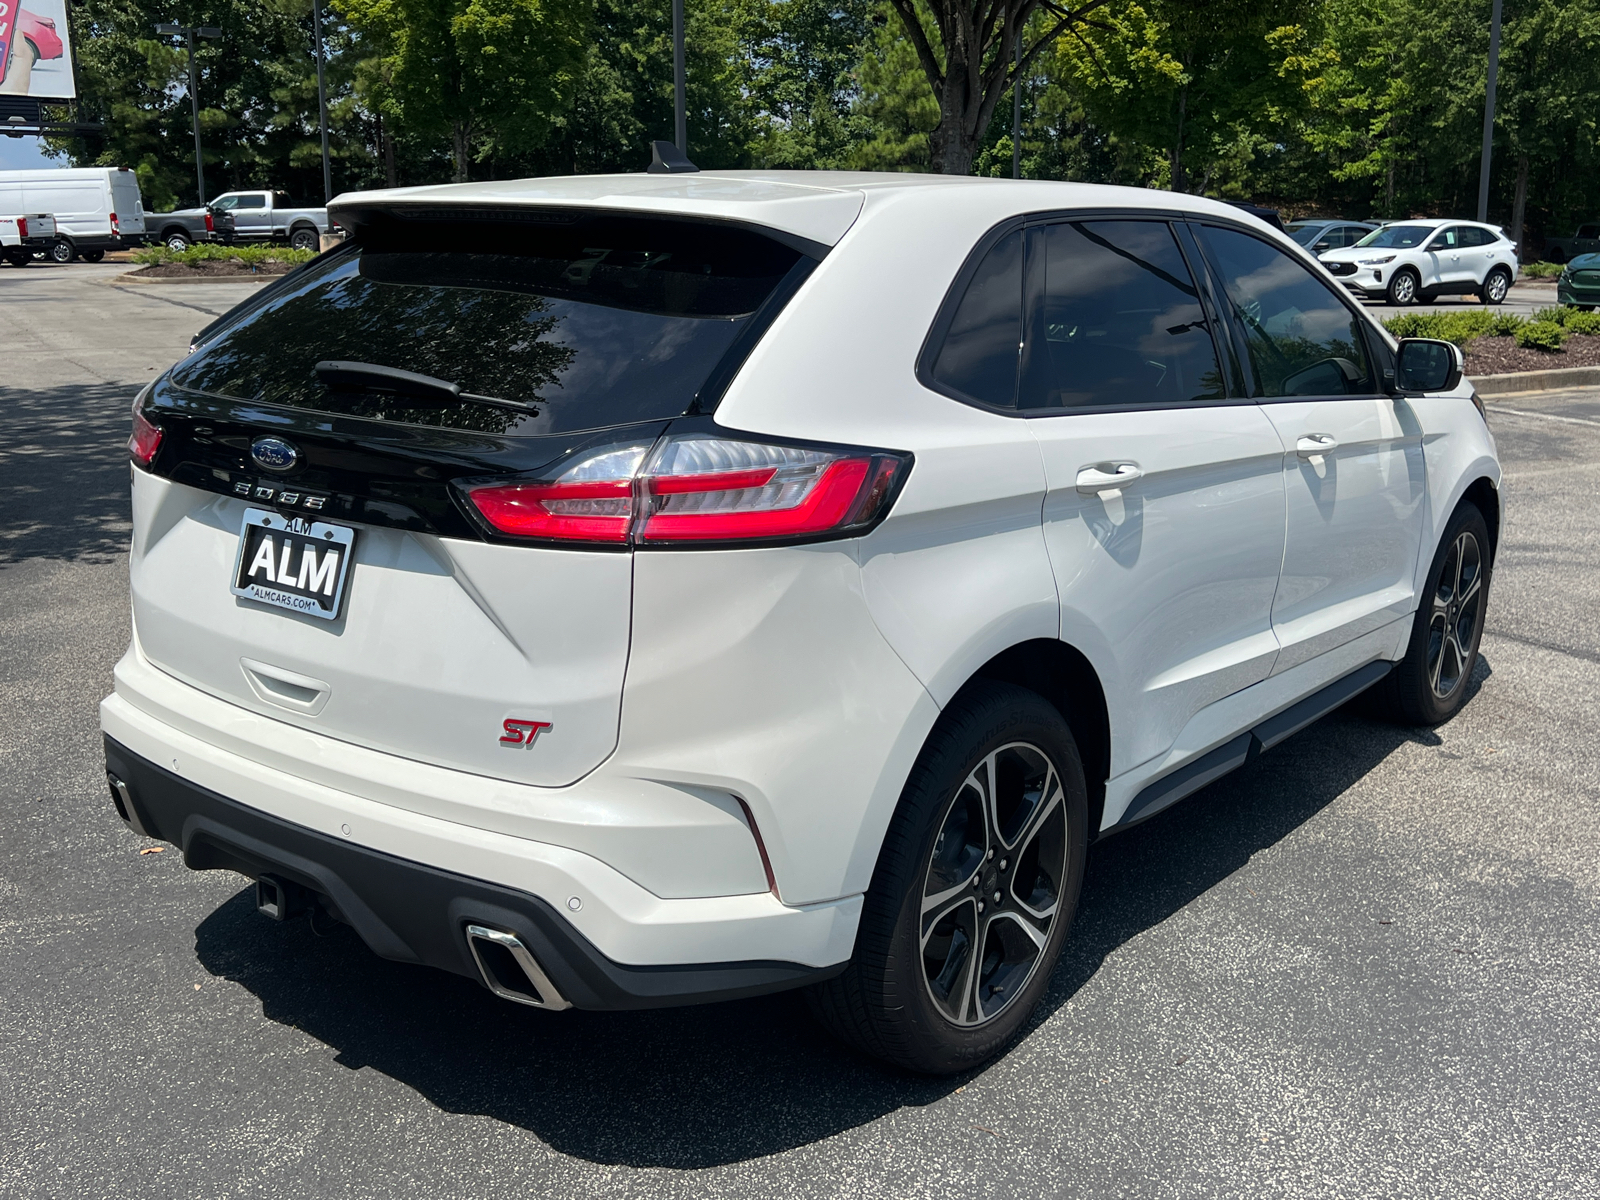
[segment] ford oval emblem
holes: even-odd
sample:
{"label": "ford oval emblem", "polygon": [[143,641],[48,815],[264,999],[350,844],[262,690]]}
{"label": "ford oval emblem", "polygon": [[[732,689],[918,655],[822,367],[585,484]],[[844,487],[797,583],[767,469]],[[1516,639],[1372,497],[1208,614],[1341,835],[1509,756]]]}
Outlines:
{"label": "ford oval emblem", "polygon": [[250,453],[254,462],[264,469],[281,472],[290,470],[296,466],[300,459],[300,453],[296,447],[284,439],[269,436],[256,439],[252,444]]}

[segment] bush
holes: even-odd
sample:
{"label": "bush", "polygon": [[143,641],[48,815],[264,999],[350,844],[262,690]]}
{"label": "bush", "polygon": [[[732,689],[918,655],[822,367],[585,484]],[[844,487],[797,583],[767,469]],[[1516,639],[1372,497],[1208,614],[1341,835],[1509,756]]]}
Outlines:
{"label": "bush", "polygon": [[1592,336],[1600,336],[1600,312],[1584,312],[1569,308],[1564,310],[1563,326],[1569,333]]}
{"label": "bush", "polygon": [[1515,342],[1519,347],[1552,352],[1561,351],[1568,331],[1555,321],[1536,320],[1517,330],[1515,334]]}
{"label": "bush", "polygon": [[1547,306],[1534,312],[1531,319],[1537,323],[1550,323],[1565,326],[1569,313],[1576,311],[1562,306]]}
{"label": "bush", "polygon": [[1481,308],[1445,313],[1406,313],[1384,320],[1385,327],[1397,338],[1418,337],[1449,341],[1464,348],[1470,341],[1483,336],[1504,336],[1513,334],[1526,323],[1522,318]]}
{"label": "bush", "polygon": [[194,265],[208,261],[236,261],[249,266],[256,266],[266,263],[301,264],[315,256],[314,252],[270,245],[232,246],[208,243],[201,243],[177,253],[162,245],[144,247],[133,252],[132,261],[147,265],[170,264]]}
{"label": "bush", "polygon": [[1554,278],[1560,275],[1564,268],[1562,264],[1546,262],[1535,262],[1521,265],[1520,272],[1523,277],[1539,279],[1546,278]]}

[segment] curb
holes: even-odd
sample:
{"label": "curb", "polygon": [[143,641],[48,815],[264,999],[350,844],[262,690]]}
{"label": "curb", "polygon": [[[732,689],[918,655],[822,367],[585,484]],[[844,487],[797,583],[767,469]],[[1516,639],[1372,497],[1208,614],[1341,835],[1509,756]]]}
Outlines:
{"label": "curb", "polygon": [[179,285],[239,283],[249,284],[266,283],[283,276],[252,273],[247,275],[178,277],[153,277],[131,278],[126,274],[110,277],[103,282],[118,286]]}
{"label": "curb", "polygon": [[1572,388],[1600,385],[1600,365],[1473,377],[1468,378],[1480,396],[1488,396],[1562,390]]}

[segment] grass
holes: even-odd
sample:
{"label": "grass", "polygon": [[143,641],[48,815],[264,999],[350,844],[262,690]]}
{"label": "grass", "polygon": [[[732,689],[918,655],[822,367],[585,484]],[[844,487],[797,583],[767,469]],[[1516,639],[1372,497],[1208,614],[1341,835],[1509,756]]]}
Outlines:
{"label": "grass", "polygon": [[268,263],[301,264],[316,256],[313,251],[266,245],[232,246],[202,243],[177,252],[162,245],[144,247],[133,252],[132,261],[145,265],[158,265],[171,264],[192,265],[212,261],[233,261],[252,267]]}

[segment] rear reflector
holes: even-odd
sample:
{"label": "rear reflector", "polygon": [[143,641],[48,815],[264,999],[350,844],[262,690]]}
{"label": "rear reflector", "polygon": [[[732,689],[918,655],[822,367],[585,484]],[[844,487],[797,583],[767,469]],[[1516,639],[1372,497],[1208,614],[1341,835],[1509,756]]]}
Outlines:
{"label": "rear reflector", "polygon": [[608,447],[588,453],[550,480],[494,481],[466,489],[473,507],[495,532],[515,537],[621,545],[805,540],[864,531],[885,512],[896,486],[909,470],[911,456],[885,451],[799,447],[694,434],[665,438],[654,446]]}
{"label": "rear reflector", "polygon": [[149,422],[140,411],[135,410],[133,417],[133,428],[128,443],[128,450],[133,460],[142,466],[149,466],[159,449],[163,436],[163,430]]}

